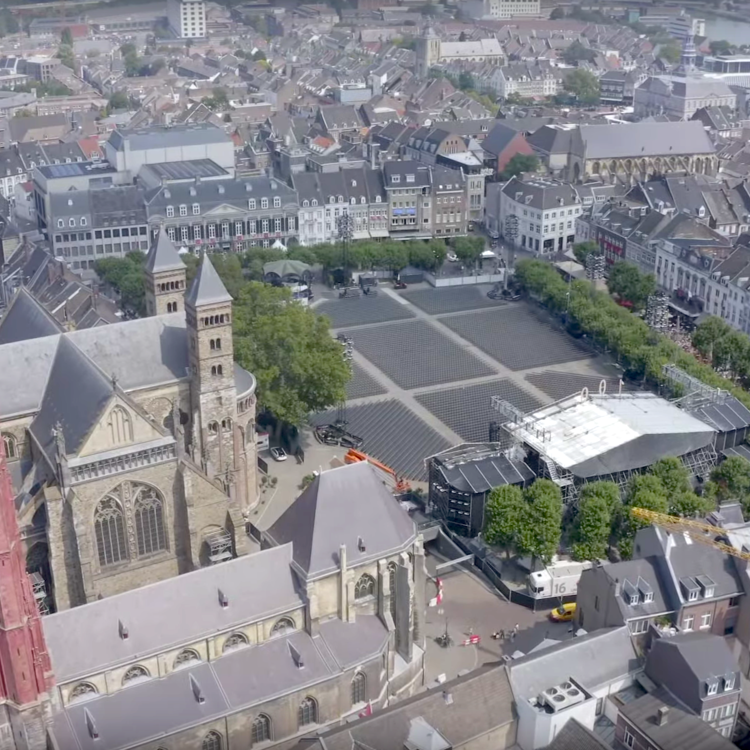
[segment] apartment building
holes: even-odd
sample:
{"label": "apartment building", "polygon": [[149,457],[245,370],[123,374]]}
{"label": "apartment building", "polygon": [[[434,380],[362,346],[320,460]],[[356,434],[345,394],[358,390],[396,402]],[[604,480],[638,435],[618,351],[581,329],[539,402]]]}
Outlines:
{"label": "apartment building", "polygon": [[167,7],[167,17],[170,29],[175,36],[181,39],[204,38],[206,34],[206,10],[204,0],[168,0]]}
{"label": "apartment building", "polygon": [[541,13],[541,0],[463,0],[459,6],[464,13],[471,18],[478,20],[493,20],[531,17],[539,17]]}

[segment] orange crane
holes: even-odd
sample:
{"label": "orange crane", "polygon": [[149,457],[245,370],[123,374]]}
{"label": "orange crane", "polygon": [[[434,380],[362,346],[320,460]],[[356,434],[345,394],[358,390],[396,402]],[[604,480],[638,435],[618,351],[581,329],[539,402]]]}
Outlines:
{"label": "orange crane", "polygon": [[355,449],[350,449],[345,455],[344,460],[346,464],[351,464],[366,461],[385,474],[392,483],[392,486],[396,493],[405,493],[411,491],[411,486],[408,481],[398,475],[394,470],[366,454]]}
{"label": "orange crane", "polygon": [[717,541],[716,537],[726,537],[728,531],[720,527],[713,526],[700,521],[665,514],[636,507],[631,509],[632,516],[663,527],[672,531],[688,534],[693,540],[717,549],[729,555],[745,560],[750,560],[750,553],[744,552],[725,542]]}

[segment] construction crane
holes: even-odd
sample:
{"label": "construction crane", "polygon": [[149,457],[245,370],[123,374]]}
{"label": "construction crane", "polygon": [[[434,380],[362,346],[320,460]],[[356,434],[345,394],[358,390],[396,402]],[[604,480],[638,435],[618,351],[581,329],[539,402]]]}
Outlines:
{"label": "construction crane", "polygon": [[750,560],[750,553],[740,550],[729,544],[716,540],[716,537],[726,537],[728,530],[696,520],[684,518],[635,507],[631,509],[631,514],[635,517],[675,532],[688,534],[692,540],[712,547],[732,556],[745,560]]}
{"label": "construction crane", "polygon": [[394,491],[399,494],[408,492],[412,489],[408,481],[401,477],[391,468],[362,452],[355,449],[350,449],[345,455],[344,460],[346,464],[351,464],[366,461],[381,472],[385,474]]}

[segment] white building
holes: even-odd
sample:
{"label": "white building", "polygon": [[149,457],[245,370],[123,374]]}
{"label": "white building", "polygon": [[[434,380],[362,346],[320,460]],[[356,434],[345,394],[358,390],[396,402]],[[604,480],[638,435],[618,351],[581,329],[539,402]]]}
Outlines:
{"label": "white building", "polygon": [[670,35],[680,40],[685,41],[689,39],[691,41],[696,36],[705,36],[705,20],[701,18],[693,18],[683,12],[681,14],[671,18],[667,26],[667,30]]}
{"label": "white building", "polygon": [[495,68],[489,78],[489,84],[497,96],[503,98],[516,94],[525,98],[541,98],[556,95],[562,88],[561,76],[551,66],[517,63],[512,65]]}
{"label": "white building", "polygon": [[541,13],[541,0],[464,0],[460,4],[461,10],[470,17],[477,20],[506,19],[521,17],[539,17]]}
{"label": "white building", "polygon": [[204,38],[206,34],[206,12],[204,0],[168,0],[167,7],[167,17],[170,28],[177,38],[185,39],[194,38]]}
{"label": "white building", "polygon": [[[540,255],[550,255],[564,250],[575,242],[576,221],[584,209],[583,201],[575,188],[567,183],[536,178],[524,181],[514,176],[491,200],[488,192],[486,211],[488,215],[487,224],[497,226],[501,235],[505,236],[509,216],[516,216],[518,228],[515,241],[518,246]],[[490,212],[495,214],[494,219],[489,216]]]}

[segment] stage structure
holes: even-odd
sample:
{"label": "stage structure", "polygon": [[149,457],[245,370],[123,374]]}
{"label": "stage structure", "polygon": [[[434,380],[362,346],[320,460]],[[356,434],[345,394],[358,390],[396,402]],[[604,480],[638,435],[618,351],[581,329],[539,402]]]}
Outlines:
{"label": "stage structure", "polygon": [[589,482],[614,481],[623,491],[632,476],[642,473],[657,460],[670,456],[679,457],[694,476],[705,477],[716,462],[716,453],[713,446],[716,430],[708,424],[652,392],[606,394],[606,381],[601,382],[598,393],[592,394],[587,389],[529,414],[524,413],[499,397],[493,397],[492,405],[506,420],[503,426],[525,458],[525,462],[536,475],[550,479],[560,487],[565,503],[576,502],[581,487]]}

